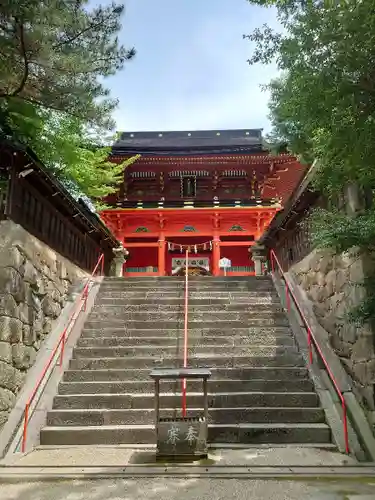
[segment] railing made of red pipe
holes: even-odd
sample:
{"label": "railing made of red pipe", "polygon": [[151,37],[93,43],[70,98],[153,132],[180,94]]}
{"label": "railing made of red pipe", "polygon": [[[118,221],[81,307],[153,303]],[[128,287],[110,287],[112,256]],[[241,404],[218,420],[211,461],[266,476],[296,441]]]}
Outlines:
{"label": "railing made of red pipe", "polygon": [[[188,259],[189,253],[187,249],[185,254],[186,259],[185,266],[185,291],[184,314],[184,344],[183,363],[183,367],[187,368],[188,343],[188,292],[189,294],[188,285]],[[182,379],[182,414],[184,418],[186,415],[186,379]]]}
{"label": "railing made of red pipe", "polygon": [[300,316],[304,323],[307,331],[309,355],[309,363],[312,364],[313,360],[312,344],[313,344],[323,363],[341,402],[343,414],[343,428],[346,452],[348,455],[350,451],[349,446],[348,428],[347,417],[347,411],[345,399],[343,394],[339,387],[337,382],[320,347],[304,314],[292,290],[291,290],[281,265],[274,251],[272,249],[270,253],[271,259],[271,265],[272,273],[275,274],[275,261],[285,284],[287,310],[290,311],[291,299],[292,298]]}
{"label": "railing made of red pipe", "polygon": [[86,311],[88,297],[90,285],[100,266],[102,276],[104,273],[104,254],[101,254],[91,274],[87,279],[86,283],[78,299],[77,304],[69,318],[67,323],[61,335],[40,376],[25,406],[21,450],[24,454],[26,447],[29,419],[30,407],[33,402],[42,383],[60,347],[61,349],[58,363],[59,367],[63,365],[63,358],[65,349],[65,345],[69,336],[82,309]]}

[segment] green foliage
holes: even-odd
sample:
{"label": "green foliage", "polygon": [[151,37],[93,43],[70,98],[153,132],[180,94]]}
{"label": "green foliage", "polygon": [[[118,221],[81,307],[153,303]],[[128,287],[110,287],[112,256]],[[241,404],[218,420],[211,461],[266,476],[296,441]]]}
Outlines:
{"label": "green foliage", "polygon": [[370,323],[374,321],[375,303],[375,276],[369,276],[364,279],[363,283],[353,284],[359,287],[366,291],[365,299],[361,303],[355,307],[348,311],[348,320],[353,323],[357,326],[361,326],[365,323]]}
{"label": "green foliage", "polygon": [[111,150],[107,145],[112,143],[114,138],[101,129],[85,126],[80,119],[54,111],[37,109],[31,103],[12,103],[2,117],[2,126],[3,136],[7,132],[10,137],[30,147],[38,157],[76,198],[83,194],[95,202],[98,208],[105,207],[99,200],[114,192],[119,183],[123,180],[123,173],[124,169],[138,159],[138,155],[118,164],[107,161]]}
{"label": "green foliage", "polygon": [[112,75],[123,67],[125,61],[132,58],[135,53],[134,49],[126,50],[119,42],[117,36],[121,27],[120,19],[124,9],[122,5],[113,3],[106,7],[100,5],[94,8],[89,8],[87,0],[46,0],[42,2],[35,0],[3,0],[0,9],[0,99],[10,106],[15,101],[30,103],[39,108],[60,111],[91,123],[109,128],[114,125],[110,115],[116,105],[116,100],[110,99],[108,90],[102,83],[103,78]]}
{"label": "green foliage", "polygon": [[[277,143],[288,143],[290,149],[304,161],[311,162],[317,160],[318,170],[314,183],[326,198],[333,200],[352,182],[370,191],[375,187],[375,28],[375,12],[373,0],[247,0],[253,4],[276,8],[281,26],[280,32],[276,32],[266,25],[255,30],[252,34],[243,36],[255,43],[255,50],[249,60],[250,64],[276,61],[281,75],[267,85],[270,95],[270,116],[273,128],[270,140]],[[353,217],[336,210],[315,210],[309,220],[310,232],[315,246],[333,248],[340,252],[350,249],[353,245],[360,247],[365,254],[374,252],[375,232],[375,210],[373,206]],[[363,320],[375,315],[375,280],[370,276],[366,283],[367,299],[355,312]]]}
{"label": "green foliage", "polygon": [[364,210],[356,216],[351,216],[337,209],[328,210],[322,209],[314,209],[306,222],[310,233],[313,245],[318,248],[329,248],[334,250],[338,254],[349,251],[354,247],[358,247],[359,251],[366,257],[367,266],[366,275],[363,282],[355,283],[351,285],[361,287],[365,292],[363,299],[359,304],[347,312],[347,319],[359,326],[375,319],[375,269],[374,265],[375,247],[375,211],[372,209],[368,210]]}
{"label": "green foliage", "polygon": [[103,83],[104,79],[122,68],[125,62],[134,56],[134,49],[126,50],[119,42],[117,36],[121,27],[120,20],[124,7],[115,3],[105,7],[99,6],[91,8],[86,0],[47,0],[41,3],[34,0],[3,0],[0,9],[0,134],[30,147],[44,164],[60,179],[73,195],[77,197],[83,194],[96,201],[113,192],[121,180],[124,168],[135,160],[131,159],[118,166],[107,161],[111,139],[107,133],[114,125],[111,114],[118,102],[110,98],[108,90]]}
{"label": "green foliage", "polygon": [[375,12],[373,0],[352,1],[295,1],[277,0],[271,1],[249,0],[258,5],[273,5],[277,9],[283,32],[278,34],[266,26],[253,32],[248,38],[257,45],[250,61],[251,65],[257,62],[268,63],[275,59],[282,73],[280,77],[268,85],[271,95],[270,107],[274,138],[288,143],[292,151],[308,161],[318,158],[320,166],[320,186],[330,193],[338,192],[346,181],[357,181],[364,185],[374,185],[375,170],[373,166],[375,154],[375,72],[373,63],[375,59]]}
{"label": "green foliage", "polygon": [[[73,180],[76,188],[90,198],[96,200],[102,198],[115,191],[117,186],[123,179],[124,168],[134,162],[137,157],[125,161],[120,164],[116,164],[109,161],[110,147],[103,147],[103,139],[95,135],[95,131],[88,132],[78,119],[67,116],[52,113],[44,123],[44,127],[38,137],[35,138],[32,148],[38,156],[45,164],[50,165],[57,176],[67,181]],[[113,138],[107,138],[107,144],[111,143]]]}
{"label": "green foliage", "polygon": [[355,246],[360,246],[371,251],[375,251],[375,213],[372,211],[368,211],[356,217],[350,216],[339,210],[333,210],[315,209],[308,220],[311,236],[314,246],[322,248],[333,248],[338,253],[344,252]]}

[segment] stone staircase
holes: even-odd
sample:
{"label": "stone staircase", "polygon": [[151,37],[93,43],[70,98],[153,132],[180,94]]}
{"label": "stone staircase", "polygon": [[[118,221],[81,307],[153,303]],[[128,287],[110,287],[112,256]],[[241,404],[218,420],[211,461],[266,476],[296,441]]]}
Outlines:
{"label": "stone staircase", "polygon": [[[331,442],[331,433],[301,355],[298,350],[270,278],[229,278],[197,277],[190,279],[189,310],[189,367],[211,367],[213,376],[209,383],[209,401],[210,411],[209,442],[219,444],[326,444]],[[182,367],[184,307],[184,279],[164,278],[105,279],[100,288],[95,305],[86,323],[58,392],[41,433],[41,445],[134,444],[154,444],[154,385],[148,374],[155,367]],[[163,416],[179,415],[181,404],[180,383],[165,382],[161,384]],[[188,408],[191,414],[202,406],[201,383],[193,381],[188,383]]]}

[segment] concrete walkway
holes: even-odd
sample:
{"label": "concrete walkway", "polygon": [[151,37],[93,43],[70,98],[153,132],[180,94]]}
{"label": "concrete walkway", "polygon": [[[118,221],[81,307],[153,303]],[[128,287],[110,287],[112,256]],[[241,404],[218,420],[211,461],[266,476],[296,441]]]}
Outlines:
{"label": "concrete walkway", "polygon": [[61,481],[49,483],[42,482],[7,484],[0,485],[0,499],[5,500],[88,500],[153,500],[281,500],[375,500],[375,483],[363,482],[334,483],[330,482],[310,482],[258,480],[178,479],[142,479],[125,480],[121,479],[86,481]]}
{"label": "concrete walkway", "polygon": [[[39,448],[26,455],[13,455],[5,462],[0,461],[0,465],[11,465],[23,467],[33,466],[38,467],[60,466],[73,467],[117,467],[133,465],[155,466],[155,449],[136,449],[123,446],[79,446],[81,447]],[[262,447],[251,447],[243,449],[211,449],[208,460],[195,464],[205,466],[226,465],[243,467],[260,466],[332,466],[357,465],[355,459],[341,453],[327,449],[308,447],[285,446],[272,448],[266,446]]]}
{"label": "concrete walkway", "polygon": [[[68,447],[57,449],[38,449],[24,456],[13,456],[9,462],[0,464],[0,500],[82,500],[174,500],[283,500],[299,500],[303,499],[320,500],[375,500],[375,466],[373,469],[374,484],[371,478],[345,477],[341,474],[340,480],[316,480],[312,479],[296,480],[286,479],[279,481],[273,479],[272,472],[283,468],[292,472],[295,467],[313,468],[313,474],[318,477],[321,470],[329,470],[333,472],[337,469],[353,470],[356,466],[355,460],[339,453],[328,450],[308,447],[252,448],[233,450],[211,450],[209,460],[199,463],[198,467],[203,471],[222,467],[231,474],[232,466],[253,470],[264,465],[271,475],[271,480],[255,479],[234,474],[227,479],[208,477],[187,477],[194,467],[181,465],[182,477],[158,477],[158,470],[162,473],[170,467],[166,464],[160,464],[155,468],[155,451],[143,449],[138,450],[121,447],[102,446],[100,447]],[[92,475],[95,479],[88,480],[84,479],[66,480],[59,479],[59,466],[78,471],[97,470],[97,475]],[[136,475],[137,469],[141,471],[153,470],[154,477],[121,476],[121,471],[126,471],[130,467]],[[121,477],[110,476],[105,479],[100,477],[105,468],[112,468]],[[34,470],[37,474],[33,482],[27,482],[22,475]],[[55,479],[46,480],[45,472],[51,471],[51,466],[55,472]],[[21,477],[6,477],[7,472],[18,470]],[[38,480],[39,473],[43,481]],[[8,483],[1,483],[2,478]],[[241,477],[236,479],[230,477]]]}

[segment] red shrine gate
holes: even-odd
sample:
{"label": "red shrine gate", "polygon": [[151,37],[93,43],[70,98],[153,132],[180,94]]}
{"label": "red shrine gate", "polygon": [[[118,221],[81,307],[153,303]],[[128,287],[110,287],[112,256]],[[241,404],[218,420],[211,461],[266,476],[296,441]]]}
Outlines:
{"label": "red shrine gate", "polygon": [[276,213],[281,207],[276,204],[268,207],[214,208],[200,209],[132,210],[113,210],[101,212],[102,218],[131,254],[124,271],[126,276],[139,275],[156,275],[163,276],[172,274],[172,260],[185,258],[184,252],[188,248],[190,259],[204,261],[203,267],[207,262],[211,274],[220,276],[219,261],[222,256],[227,257],[232,263],[232,268],[228,271],[227,275],[253,275],[255,271],[249,250],[266,229]]}
{"label": "red shrine gate", "polygon": [[295,157],[288,154],[273,155],[264,148],[261,129],[248,130],[200,131],[190,132],[151,132],[123,133],[112,149],[111,161],[118,163],[136,155],[140,155],[137,161],[124,170],[124,182],[120,185],[117,193],[110,196],[104,201],[113,208],[101,212],[101,217],[117,238],[131,253],[125,268],[125,276],[140,275],[171,275],[187,247],[191,259],[197,260],[215,276],[220,276],[219,261],[222,256],[227,258],[233,263],[227,275],[251,275],[255,273],[254,250],[257,241],[267,228],[275,215],[291,195],[305,173],[306,167],[300,164]]}

